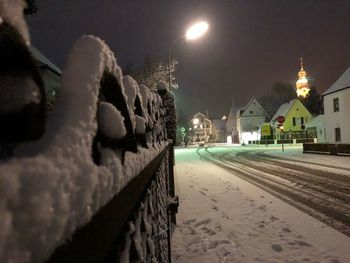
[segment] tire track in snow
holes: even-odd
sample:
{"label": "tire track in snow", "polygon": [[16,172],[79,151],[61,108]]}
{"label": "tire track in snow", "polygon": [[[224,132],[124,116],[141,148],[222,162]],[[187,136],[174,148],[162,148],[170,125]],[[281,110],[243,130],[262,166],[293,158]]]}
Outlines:
{"label": "tire track in snow", "polygon": [[350,236],[350,216],[348,215],[350,206],[348,205],[342,205],[335,200],[330,200],[329,196],[321,193],[316,194],[306,189],[302,189],[293,184],[292,182],[279,177],[279,173],[283,172],[283,170],[276,174],[276,170],[271,176],[271,171],[267,172],[261,171],[261,168],[248,168],[245,160],[225,161],[219,159],[227,152],[220,154],[211,153],[206,147],[204,154],[199,150],[204,148],[200,148],[196,151],[200,158],[200,159],[208,161],[216,165],[232,172],[237,176],[259,187],[283,200],[336,229],[341,232],[349,236]]}

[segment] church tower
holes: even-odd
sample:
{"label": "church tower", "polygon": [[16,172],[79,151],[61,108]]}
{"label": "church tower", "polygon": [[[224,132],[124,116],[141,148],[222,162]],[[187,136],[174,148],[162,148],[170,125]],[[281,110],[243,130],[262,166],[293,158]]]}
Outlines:
{"label": "church tower", "polygon": [[300,70],[298,73],[299,80],[296,82],[296,90],[298,98],[300,96],[304,97],[308,96],[310,89],[310,85],[308,80],[306,76],[307,76],[307,72],[304,70],[303,65],[303,60],[304,59],[300,58]]}

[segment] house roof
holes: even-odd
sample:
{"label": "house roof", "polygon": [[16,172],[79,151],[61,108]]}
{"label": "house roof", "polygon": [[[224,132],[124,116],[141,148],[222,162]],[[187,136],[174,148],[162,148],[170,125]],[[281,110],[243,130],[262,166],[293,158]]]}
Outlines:
{"label": "house roof", "polygon": [[320,114],[313,118],[309,121],[306,124],[305,122],[305,127],[309,128],[317,126],[317,124],[322,123],[326,122],[325,121],[325,116]]}
{"label": "house roof", "polygon": [[324,96],[347,88],[350,88],[350,66],[337,80],[333,85],[322,94]]}
{"label": "house roof", "polygon": [[286,115],[292,106],[293,106],[297,99],[294,99],[290,101],[281,105],[272,118],[272,121],[276,119],[277,119],[278,116],[286,116]]}
{"label": "house roof", "polygon": [[192,123],[193,121],[193,120],[199,117],[199,116],[210,122],[212,121],[210,119],[206,117],[206,115],[200,112],[199,112],[195,114],[191,120]]}
{"label": "house roof", "polygon": [[35,59],[40,63],[46,66],[57,74],[60,75],[62,74],[61,70],[56,66],[44,55],[34,47],[32,46],[30,46],[29,49]]}
{"label": "house roof", "polygon": [[265,113],[265,114],[269,115],[268,114],[264,108],[263,108],[261,104],[256,98],[252,97],[246,106],[242,107],[237,110],[237,116],[241,116],[249,107],[253,102],[257,103],[262,109]]}

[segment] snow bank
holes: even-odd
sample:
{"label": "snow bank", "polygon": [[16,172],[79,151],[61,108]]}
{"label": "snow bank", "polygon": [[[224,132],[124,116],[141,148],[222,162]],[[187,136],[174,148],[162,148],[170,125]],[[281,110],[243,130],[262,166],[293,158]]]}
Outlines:
{"label": "snow bank", "polygon": [[[94,36],[83,36],[75,44],[68,58],[67,64],[62,76],[62,82],[55,109],[50,116],[46,133],[40,141],[24,145],[17,150],[15,158],[5,163],[0,163],[0,262],[42,262],[79,227],[87,223],[91,217],[147,165],[167,144],[163,130],[160,115],[161,99],[157,94],[147,93],[152,99],[152,121],[157,123],[152,140],[158,142],[148,149],[138,146],[138,153],[126,152],[123,166],[121,161],[123,149],[117,150],[97,145],[100,156],[100,165],[96,164],[92,156],[92,147],[98,128],[112,138],[122,138],[126,133],[121,113],[111,104],[106,102],[99,102],[100,84],[104,72],[108,72],[116,78],[125,99],[122,73],[113,54],[104,42]],[[135,125],[138,132],[144,132],[143,126],[150,125],[148,116],[143,120],[135,117]],[[131,97],[139,92],[128,88],[126,92]],[[3,5],[11,1],[1,1]],[[146,100],[140,96],[141,102]]]}

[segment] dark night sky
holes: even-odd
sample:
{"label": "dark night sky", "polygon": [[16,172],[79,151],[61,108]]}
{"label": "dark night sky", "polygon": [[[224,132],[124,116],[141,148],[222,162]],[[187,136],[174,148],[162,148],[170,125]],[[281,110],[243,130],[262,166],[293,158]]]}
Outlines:
{"label": "dark night sky", "polygon": [[179,62],[176,76],[180,88],[175,93],[178,108],[189,115],[199,111],[208,112],[212,116],[221,116],[229,110],[233,98],[236,105],[244,106],[252,96],[258,97],[268,93],[273,83],[277,81],[291,82],[294,86],[299,68],[299,58],[303,56],[305,68],[311,77],[316,80],[317,89],[321,93],[331,85],[350,65],[350,0],[216,0],[210,1],[168,0],[38,0],[39,10],[35,15],[26,17],[30,27],[32,43],[62,69],[67,55],[75,40],[82,34],[92,34],[104,39],[115,53],[121,67],[131,63],[139,65],[147,55],[166,58],[171,41],[184,33],[188,25],[197,20],[206,19],[210,25],[210,30],[204,37],[191,43],[181,42],[174,47],[173,55]]}

